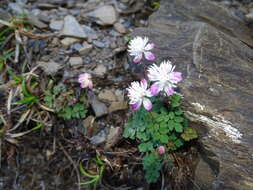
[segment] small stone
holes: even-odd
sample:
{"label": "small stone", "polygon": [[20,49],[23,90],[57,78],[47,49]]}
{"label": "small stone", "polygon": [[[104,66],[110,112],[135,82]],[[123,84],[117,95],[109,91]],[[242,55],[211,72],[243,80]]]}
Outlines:
{"label": "small stone", "polygon": [[89,40],[98,39],[98,33],[90,27],[83,25],[82,27],[87,35]]}
{"label": "small stone", "polygon": [[43,61],[38,61],[37,63],[44,72],[49,75],[53,75],[57,73],[62,67],[62,65],[56,62],[52,61],[45,62]]}
{"label": "small stone", "polygon": [[127,29],[124,27],[125,26],[118,22],[114,24],[114,27],[116,30],[117,31],[122,34],[123,34],[127,33]]}
{"label": "small stone", "polygon": [[80,43],[76,43],[72,45],[71,44],[71,48],[76,51],[78,51],[83,47]]}
{"label": "small stone", "polygon": [[83,65],[83,61],[81,57],[70,57],[69,61],[70,65],[70,66],[74,67],[78,67]]}
{"label": "small stone", "polygon": [[103,75],[105,74],[107,70],[105,66],[103,65],[98,65],[95,69],[94,71],[95,75],[101,76],[105,76]]}
{"label": "small stone", "polygon": [[93,138],[90,138],[92,144],[97,145],[104,143],[106,141],[107,135],[105,131],[103,130],[101,130],[97,135],[92,137]]}
{"label": "small stone", "polygon": [[104,48],[106,46],[105,43],[102,42],[97,40],[93,40],[93,44],[97,47],[100,48]]}
{"label": "small stone", "polygon": [[98,127],[99,127],[97,122],[95,122],[95,117],[91,115],[87,117],[83,122],[84,127],[85,129],[85,133],[88,137],[92,137],[94,133],[95,134],[97,131]]}
{"label": "small stone", "polygon": [[91,104],[92,108],[95,113],[96,117],[100,117],[104,115],[108,114],[108,110],[105,104],[101,102],[96,99],[92,99]]}
{"label": "small stone", "polygon": [[79,54],[82,55],[87,55],[92,49],[94,47],[86,42],[84,42],[82,47],[83,48],[79,49]]}
{"label": "small stone", "polygon": [[61,42],[65,48],[67,48],[72,44],[80,41],[80,40],[76,38],[72,38],[69,37],[65,38],[62,40],[61,41]]}
{"label": "small stone", "polygon": [[112,147],[121,139],[121,135],[122,131],[120,127],[111,127],[108,135],[106,141],[105,149],[108,149]]}
{"label": "small stone", "polygon": [[55,5],[47,3],[40,3],[36,6],[41,9],[47,9],[45,10],[49,9],[53,9],[57,8],[57,5]]}
{"label": "small stone", "polygon": [[115,91],[115,95],[117,96],[117,100],[120,101],[124,101],[124,94],[123,90],[117,89]]}
{"label": "small stone", "polygon": [[253,12],[250,13],[245,15],[245,16],[248,20],[253,21]]}
{"label": "small stone", "polygon": [[61,20],[51,20],[49,25],[50,29],[58,31],[62,29],[64,22]]}
{"label": "small stone", "polygon": [[69,15],[64,18],[64,22],[63,29],[62,28],[61,34],[62,36],[66,36],[80,38],[86,39],[87,37],[87,36],[83,29],[74,17],[70,15]]}
{"label": "small stone", "polygon": [[87,14],[87,16],[94,20],[95,20],[95,22],[99,24],[104,26],[107,25],[113,25],[117,20],[117,14],[113,6],[109,5],[105,5]]}
{"label": "small stone", "polygon": [[48,27],[48,25],[42,22],[38,19],[39,18],[33,15],[31,13],[28,17],[28,23],[29,23],[34,26],[41,29],[44,29]]}
{"label": "small stone", "polygon": [[126,102],[122,101],[123,102],[112,102],[112,104],[110,105],[108,110],[110,114],[111,113],[117,111],[124,110],[128,109],[128,104]]}
{"label": "small stone", "polygon": [[111,103],[116,101],[117,99],[117,98],[112,90],[106,89],[99,93],[98,98],[102,101],[106,103]]}
{"label": "small stone", "polygon": [[23,8],[23,5],[21,5],[17,3],[9,3],[8,5],[12,11],[15,15],[26,14],[28,14],[29,13],[27,9]]}

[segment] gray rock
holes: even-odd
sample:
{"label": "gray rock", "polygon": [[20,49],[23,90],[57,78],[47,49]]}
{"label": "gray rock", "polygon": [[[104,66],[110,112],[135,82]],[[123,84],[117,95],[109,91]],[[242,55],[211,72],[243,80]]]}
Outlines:
{"label": "gray rock", "polygon": [[45,61],[41,61],[37,62],[37,63],[44,72],[49,75],[53,75],[57,73],[62,67],[62,65],[56,62],[52,61],[44,62]]}
{"label": "gray rock", "polygon": [[127,29],[124,27],[125,26],[118,22],[114,24],[114,27],[119,33],[123,34],[127,33]]}
{"label": "gray rock", "polygon": [[100,117],[105,115],[108,114],[108,110],[106,105],[98,100],[96,96],[95,97],[94,93],[90,92],[88,94],[89,103],[90,101],[92,108],[95,113],[96,117]]}
{"label": "gray rock", "polygon": [[112,102],[108,109],[109,113],[111,113],[117,111],[124,110],[128,109],[128,103],[124,101],[121,101],[117,102]]}
{"label": "gray rock", "polygon": [[64,22],[61,20],[51,20],[49,25],[50,29],[59,31],[60,30],[62,29]]}
{"label": "gray rock", "polygon": [[106,89],[102,91],[98,94],[99,101],[100,100],[106,103],[111,103],[117,101],[117,98],[115,94],[114,95],[114,91],[107,89]]}
{"label": "gray rock", "polygon": [[84,42],[82,48],[81,48],[78,50],[80,55],[87,55],[92,49],[94,47],[86,42]]}
{"label": "gray rock", "polygon": [[112,147],[122,138],[121,134],[122,132],[122,128],[118,127],[111,127],[109,131],[109,133],[107,137],[106,142],[105,149],[108,149]]}
{"label": "gray rock", "polygon": [[61,35],[64,36],[73,37],[85,39],[87,38],[87,36],[83,29],[74,17],[70,15],[69,15],[64,18],[63,30],[62,28]]}
{"label": "gray rock", "polygon": [[[176,71],[182,72],[184,80],[179,85],[180,92],[184,95],[184,104],[185,114],[196,128],[199,134],[199,144],[201,148],[201,155],[214,174],[214,179],[201,177],[202,185],[216,189],[253,189],[253,127],[253,74],[253,50],[245,44],[252,45],[252,34],[246,26],[231,15],[228,10],[209,1],[201,0],[162,0],[160,9],[149,18],[149,28],[135,30],[134,35],[148,36],[156,45],[154,52],[156,54],[158,63],[169,58],[176,66]],[[137,67],[131,66],[135,71]],[[194,176],[199,179],[201,176]],[[207,173],[210,170],[206,168]]]}
{"label": "gray rock", "polygon": [[49,9],[53,9],[57,8],[57,5],[52,4],[48,3],[39,3],[37,6],[38,8],[48,10]]}
{"label": "gray rock", "polygon": [[62,45],[67,48],[68,47],[72,44],[80,41],[80,40],[76,38],[72,38],[69,37],[65,38],[62,40],[61,41]]}
{"label": "gray rock", "polygon": [[71,44],[71,48],[76,51],[78,51],[82,48],[84,47],[79,43],[76,43],[72,45]]}
{"label": "gray rock", "polygon": [[18,3],[8,3],[9,8],[12,10],[13,14],[17,15],[24,14],[24,13],[27,14],[29,13],[29,11],[23,7],[23,3],[22,5]]}
{"label": "gray rock", "polygon": [[107,137],[107,135],[105,131],[106,130],[101,130],[97,135],[92,137],[93,138],[90,138],[92,144],[97,145],[99,145],[105,142]]}
{"label": "gray rock", "polygon": [[100,48],[102,48],[106,47],[106,44],[102,42],[97,40],[93,40],[93,43],[96,47]]}
{"label": "gray rock", "polygon": [[69,61],[70,65],[70,66],[75,67],[79,67],[83,65],[83,61],[81,57],[70,57]]}
{"label": "gray rock", "polygon": [[244,16],[250,21],[253,21],[253,12],[250,13]]}
{"label": "gray rock", "polygon": [[102,76],[104,76],[107,70],[107,68],[103,65],[98,65],[94,70],[95,75]]}
{"label": "gray rock", "polygon": [[94,30],[91,28],[87,26],[83,25],[82,27],[87,35],[89,40],[98,39],[98,33]]}
{"label": "gray rock", "polygon": [[87,14],[87,16],[94,20],[97,23],[104,26],[105,25],[112,25],[117,21],[118,17],[116,12],[113,6],[109,5],[105,5],[105,6],[100,7],[93,11]]}
{"label": "gray rock", "polygon": [[37,16],[30,14],[28,17],[28,23],[29,23],[34,26],[41,29],[44,29],[48,27],[48,25],[40,21]]}

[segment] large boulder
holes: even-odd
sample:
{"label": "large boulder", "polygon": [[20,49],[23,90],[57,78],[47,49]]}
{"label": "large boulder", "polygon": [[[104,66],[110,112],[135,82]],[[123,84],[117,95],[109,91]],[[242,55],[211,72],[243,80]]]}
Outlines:
{"label": "large boulder", "polygon": [[[134,35],[145,36],[149,37],[156,45],[157,64],[166,59],[171,60],[176,66],[176,70],[183,73],[184,80],[179,86],[179,90],[184,96],[184,105],[187,117],[197,129],[199,134],[200,152],[201,158],[199,164],[196,168],[195,177],[195,181],[201,189],[209,189],[222,190],[226,189],[241,190],[246,190],[253,189],[253,51],[249,46],[253,45],[252,36],[253,32],[248,28],[238,19],[225,9],[212,2],[204,0],[162,0],[160,10],[152,15],[150,18],[149,28],[139,28],[134,31]],[[205,172],[208,177],[204,178]]]}

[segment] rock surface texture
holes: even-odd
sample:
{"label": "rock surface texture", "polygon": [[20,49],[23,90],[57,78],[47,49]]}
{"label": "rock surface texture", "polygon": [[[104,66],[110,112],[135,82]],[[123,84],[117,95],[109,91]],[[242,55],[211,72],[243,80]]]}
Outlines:
{"label": "rock surface texture", "polygon": [[[246,190],[253,189],[253,73],[253,52],[252,48],[253,42],[253,31],[248,28],[237,18],[224,8],[212,2],[204,0],[163,0],[159,11],[152,15],[149,20],[149,28],[139,28],[134,31],[134,35],[145,36],[149,37],[151,41],[157,45],[154,51],[158,57],[157,64],[166,59],[171,60],[176,66],[176,71],[183,72],[183,81],[179,87],[180,92],[184,95],[184,104],[186,112],[186,116],[199,131],[200,152],[201,160],[200,165],[196,167],[195,177],[195,181],[201,189],[210,189],[221,190],[225,189],[242,190]],[[206,171],[209,177],[203,178],[203,171]]]}

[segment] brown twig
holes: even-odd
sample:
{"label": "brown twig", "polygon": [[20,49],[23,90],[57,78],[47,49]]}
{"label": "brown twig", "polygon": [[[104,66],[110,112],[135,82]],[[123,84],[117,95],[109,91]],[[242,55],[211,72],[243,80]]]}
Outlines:
{"label": "brown twig", "polygon": [[65,155],[71,163],[73,166],[77,176],[78,184],[78,190],[81,190],[80,183],[81,183],[80,176],[78,169],[74,161],[73,160],[64,148],[60,142],[57,142],[60,147]]}

